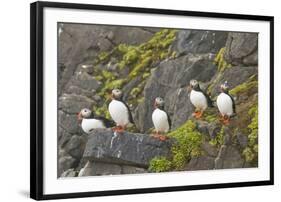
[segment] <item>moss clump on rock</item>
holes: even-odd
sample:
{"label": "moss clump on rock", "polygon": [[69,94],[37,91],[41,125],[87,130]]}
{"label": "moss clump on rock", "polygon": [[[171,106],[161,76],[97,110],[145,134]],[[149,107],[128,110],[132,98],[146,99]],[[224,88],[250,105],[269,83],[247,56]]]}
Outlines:
{"label": "moss clump on rock", "polygon": [[178,170],[182,169],[187,162],[193,157],[197,157],[201,154],[201,150],[200,146],[202,142],[202,137],[201,133],[197,131],[196,126],[196,125],[193,121],[189,120],[187,122],[177,129],[176,130],[169,133],[168,136],[176,139],[177,140],[177,144],[175,144],[172,148],[173,159],[172,160],[172,164],[175,169]]}
{"label": "moss clump on rock", "polygon": [[248,112],[249,116],[253,117],[251,119],[250,125],[249,123],[248,127],[249,131],[248,139],[248,143],[247,147],[243,150],[243,156],[244,156],[246,161],[250,163],[256,163],[258,159],[258,105],[256,104],[252,106]]}
{"label": "moss clump on rock", "polygon": [[257,87],[258,86],[258,82],[256,76],[257,75],[254,75],[252,76],[245,82],[237,86],[231,90],[230,89],[230,94],[234,95],[238,95],[237,94],[245,92],[253,88],[253,87]]}
{"label": "moss clump on rock", "polygon": [[[146,80],[150,77],[151,69],[156,65],[162,60],[172,57],[175,53],[170,50],[170,46],[176,37],[176,30],[172,29],[164,29],[156,33],[155,33],[151,39],[144,43],[137,45],[120,44],[115,47],[112,51],[108,52],[101,52],[96,58],[94,63],[94,67],[95,79],[102,83],[101,87],[97,90],[97,94],[106,100],[106,96],[112,89],[117,88],[123,88],[127,84],[138,77],[141,78],[134,86],[135,86],[128,94],[127,102],[133,104],[137,104],[141,102],[142,92],[145,85]],[[112,61],[116,65],[117,69],[109,69],[104,66],[108,63],[107,67],[112,65]],[[98,113],[105,116],[105,110],[99,110]],[[105,108],[102,105],[101,108]]]}
{"label": "moss clump on rock", "polygon": [[166,159],[168,158],[163,159],[163,157],[157,157],[153,159],[150,163],[151,171],[158,172],[162,172],[164,166],[162,164],[169,165],[168,170],[178,170],[182,170],[186,164],[191,158],[200,156],[201,154],[201,149],[200,145],[201,145],[203,139],[201,133],[197,131],[196,126],[196,125],[193,121],[189,120],[187,122],[180,127],[166,135],[171,138],[174,138],[176,141],[171,150],[172,151],[172,155],[171,159]]}
{"label": "moss clump on rock", "polygon": [[222,144],[223,146],[224,140],[225,130],[225,126],[222,126],[220,132],[216,135],[217,136],[209,141],[210,145],[218,147],[219,148]]}
{"label": "moss clump on rock", "polygon": [[171,161],[170,161],[165,157],[157,157],[153,158],[150,162],[149,169],[149,171],[154,172],[163,172],[168,171],[172,168],[172,164]]}
{"label": "moss clump on rock", "polygon": [[230,68],[231,66],[231,64],[227,63],[227,62],[224,58],[225,51],[225,47],[224,47],[220,49],[216,56],[214,60],[214,64],[216,64],[218,68],[219,73],[220,72],[223,72],[226,68]]}

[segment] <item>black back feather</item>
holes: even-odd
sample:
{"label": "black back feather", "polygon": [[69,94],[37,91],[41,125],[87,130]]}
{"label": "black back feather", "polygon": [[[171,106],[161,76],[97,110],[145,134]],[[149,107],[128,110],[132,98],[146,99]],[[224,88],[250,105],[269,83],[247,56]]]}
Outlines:
{"label": "black back feather", "polygon": [[198,91],[202,93],[203,93],[207,100],[208,107],[214,107],[214,103],[213,105],[214,102],[206,92],[201,89],[199,85],[196,87],[198,88],[194,88],[194,90]]}
{"label": "black back feather", "polygon": [[158,106],[158,108],[166,113],[167,115],[169,127],[169,130],[171,130],[171,120],[169,114],[164,110],[164,106]]}
{"label": "black back feather", "polygon": [[129,119],[130,123],[134,124],[134,121],[129,107],[125,101],[123,99],[123,94],[121,97],[116,99],[117,100],[121,102],[125,105],[128,110]]}
{"label": "black back feather", "polygon": [[124,100],[118,100],[120,101],[125,105],[128,110],[129,119],[130,123],[134,124],[134,123],[130,109],[126,102],[122,101]]}
{"label": "black back feather", "polygon": [[105,127],[108,128],[113,127],[115,124],[113,121],[108,119],[104,117],[95,115],[92,113],[90,117],[86,118],[87,119],[94,119],[101,120]]}
{"label": "black back feather", "polygon": [[236,113],[236,108],[234,98],[227,92],[225,93],[231,98],[232,102],[233,113]]}

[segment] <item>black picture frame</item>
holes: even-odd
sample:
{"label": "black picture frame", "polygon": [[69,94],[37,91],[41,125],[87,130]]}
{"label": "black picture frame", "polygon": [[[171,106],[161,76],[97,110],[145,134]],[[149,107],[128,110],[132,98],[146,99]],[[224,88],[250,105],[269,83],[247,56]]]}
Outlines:
{"label": "black picture frame", "polygon": [[[35,2],[30,5],[30,45],[31,49],[30,56],[31,67],[30,76],[31,80],[30,81],[31,86],[30,89],[31,94],[30,101],[30,129],[31,127],[30,136],[30,197],[37,200],[86,197],[131,194],[178,191],[222,188],[270,185],[274,185],[274,79],[274,17],[270,16],[246,15],[208,12],[201,12],[176,10],[141,8],[113,6],[94,5],[69,3],[45,2]],[[52,8],[73,9],[107,11],[117,11],[135,13],[158,14],[169,15],[186,16],[203,17],[246,20],[265,21],[270,23],[270,95],[270,180],[264,181],[213,184],[201,185],[166,187],[158,188],[160,187],[139,189],[121,190],[104,191],[75,193],[57,194],[45,195],[43,192],[43,113],[43,42],[43,17],[44,19],[43,10],[46,7]]]}

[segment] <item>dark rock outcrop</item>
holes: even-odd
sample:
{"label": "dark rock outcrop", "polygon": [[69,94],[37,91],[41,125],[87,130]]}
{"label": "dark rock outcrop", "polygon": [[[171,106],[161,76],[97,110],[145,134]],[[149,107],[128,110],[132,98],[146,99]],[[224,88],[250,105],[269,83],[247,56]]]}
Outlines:
{"label": "dark rock outcrop", "polygon": [[100,162],[107,163],[112,163],[122,165],[132,166],[144,168],[148,168],[150,160],[155,157],[164,156],[169,156],[172,144],[172,140],[165,141],[161,141],[150,136],[146,134],[140,134],[125,132],[121,134],[115,133],[110,129],[101,129],[95,131],[89,136],[83,156],[83,158],[87,160]]}
{"label": "dark rock outcrop", "polygon": [[226,50],[225,59],[230,63],[234,65],[240,65],[245,66],[249,65],[253,66],[258,64],[258,34],[256,33],[231,33],[228,35],[228,39],[226,45]]}
{"label": "dark rock outcrop", "polygon": [[68,23],[64,24],[60,24],[61,32],[59,36],[59,53],[58,57],[59,63],[59,73],[60,77],[59,82],[59,95],[65,88],[65,86],[71,78],[77,67],[77,66],[90,58],[96,57],[100,52],[104,51],[108,51],[114,47],[117,44],[123,43],[128,44],[139,44],[146,41],[151,38],[154,33],[157,29],[147,29],[117,26],[89,25],[73,24]]}
{"label": "dark rock outcrop", "polygon": [[144,102],[139,105],[136,111],[136,115],[135,117],[137,126],[142,132],[146,131],[152,127],[152,123],[151,116],[153,109],[153,102],[155,98],[159,96],[164,98],[165,102],[165,106],[167,111],[170,115],[173,123],[172,127],[174,128],[179,126],[186,121],[189,116],[191,115],[193,108],[190,102],[188,93],[187,88],[191,79],[197,79],[203,82],[207,82],[209,78],[215,75],[216,71],[216,67],[210,59],[204,55],[202,56],[187,55],[178,58],[174,60],[166,61],[162,62],[153,72],[144,89]]}
{"label": "dark rock outcrop", "polygon": [[213,31],[191,30],[182,30],[178,32],[176,41],[173,45],[173,49],[181,55],[184,55],[189,53],[202,54],[207,53],[211,53],[216,54],[220,49],[220,48],[224,47],[227,39],[228,34],[227,32]]}

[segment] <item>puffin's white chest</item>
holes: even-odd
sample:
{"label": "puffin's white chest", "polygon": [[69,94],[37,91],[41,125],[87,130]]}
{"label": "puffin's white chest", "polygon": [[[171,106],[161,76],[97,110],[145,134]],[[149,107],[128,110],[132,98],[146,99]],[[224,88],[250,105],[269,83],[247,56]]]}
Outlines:
{"label": "puffin's white chest", "polygon": [[193,105],[197,108],[204,110],[208,107],[207,100],[205,96],[202,92],[199,91],[191,90],[190,96],[190,100]]}
{"label": "puffin's white chest", "polygon": [[169,130],[169,126],[168,117],[165,111],[161,110],[157,108],[157,109],[154,110],[152,114],[152,120],[155,128],[157,132],[168,132]]}
{"label": "puffin's white chest", "polygon": [[102,121],[97,119],[83,119],[81,125],[82,128],[85,133],[90,133],[92,129],[105,128],[105,127]]}
{"label": "puffin's white chest", "polygon": [[231,116],[233,113],[233,104],[232,100],[230,96],[224,93],[221,93],[217,98],[217,105],[219,110],[222,115],[224,115]]}
{"label": "puffin's white chest", "polygon": [[116,100],[112,100],[109,105],[109,107],[108,109],[111,116],[114,121],[117,125],[126,126],[129,122],[129,113],[128,109],[125,104],[120,101]]}

